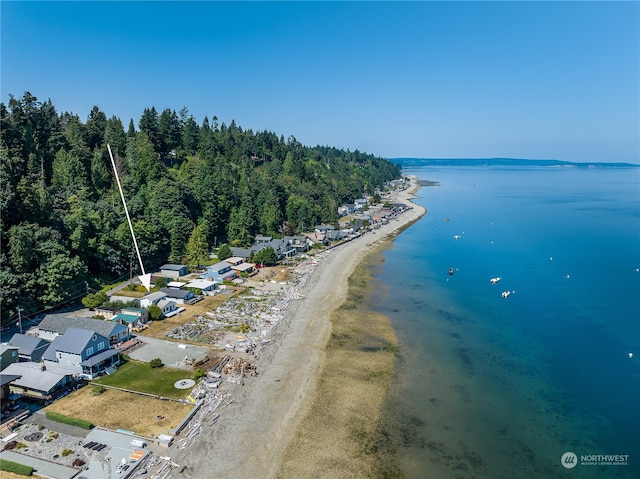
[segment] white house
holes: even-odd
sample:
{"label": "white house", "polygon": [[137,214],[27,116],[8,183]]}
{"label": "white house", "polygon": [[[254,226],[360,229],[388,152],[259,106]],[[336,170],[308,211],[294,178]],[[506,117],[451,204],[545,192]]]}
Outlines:
{"label": "white house", "polygon": [[156,304],[163,299],[167,298],[167,294],[161,291],[158,291],[153,293],[148,294],[139,299],[140,308],[144,308],[148,309],[152,305]]}
{"label": "white house", "polygon": [[177,310],[176,302],[170,299],[161,299],[157,304],[157,305],[162,311],[163,316],[168,317],[172,316],[172,312],[176,310]]}

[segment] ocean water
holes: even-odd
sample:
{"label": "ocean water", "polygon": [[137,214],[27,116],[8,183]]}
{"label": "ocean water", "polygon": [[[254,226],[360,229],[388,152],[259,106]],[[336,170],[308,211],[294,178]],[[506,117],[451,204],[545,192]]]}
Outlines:
{"label": "ocean water", "polygon": [[[428,214],[394,239],[381,264],[371,267],[375,277],[371,308],[389,316],[401,342],[398,366],[387,402],[388,419],[406,478],[640,477],[640,168],[502,167],[412,167],[402,172],[442,183],[437,187],[421,187],[416,201],[427,208]],[[564,465],[560,458],[570,451],[577,459]],[[599,459],[598,455],[617,455],[623,457]],[[498,285],[488,281],[501,276]]]}

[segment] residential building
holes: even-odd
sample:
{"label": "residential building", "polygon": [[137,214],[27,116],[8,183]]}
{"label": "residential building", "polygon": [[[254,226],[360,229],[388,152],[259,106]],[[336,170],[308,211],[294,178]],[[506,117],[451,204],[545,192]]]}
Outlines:
{"label": "residential building", "polygon": [[139,317],[141,322],[144,324],[148,321],[148,309],[142,308],[127,307],[121,309],[120,313]]}
{"label": "residential building", "polygon": [[273,239],[274,238],[270,236],[256,235],[254,241],[254,245],[266,244],[270,243]]}
{"label": "residential building", "polygon": [[[164,317],[170,317],[177,313],[177,309],[176,302],[170,299],[163,299],[156,304],[161,310]],[[176,311],[176,313],[173,312]]]}
{"label": "residential building", "polygon": [[69,327],[62,336],[57,336],[43,355],[44,365],[48,368],[59,369],[91,379],[108,369],[120,363],[120,355],[118,351],[110,347],[109,338],[91,330]]}
{"label": "residential building", "polygon": [[104,307],[100,307],[94,308],[94,312],[96,316],[102,316],[105,320],[109,320],[113,318],[116,314],[118,314],[119,309],[115,307]]}
{"label": "residential building", "polygon": [[212,280],[215,282],[220,283],[226,280],[232,281],[236,276],[236,272],[231,269],[231,265],[225,261],[220,262],[215,264],[207,267],[207,271],[203,276],[203,278],[207,278]]}
{"label": "residential building", "polygon": [[19,333],[15,333],[9,341],[10,346],[18,347],[19,361],[31,361],[36,362],[40,360],[50,343],[47,341],[38,337],[23,334]]}
{"label": "residential building", "polygon": [[128,328],[116,322],[83,317],[72,317],[61,314],[55,315],[48,315],[42,320],[38,326],[38,337],[49,341],[53,341],[57,337],[64,334],[69,327],[92,330],[104,336],[109,338],[110,344],[113,345],[123,342],[129,339],[130,335]]}
{"label": "residential building", "polygon": [[194,299],[195,295],[193,291],[189,290],[178,289],[170,288],[162,288],[160,291],[166,294],[166,299],[170,299],[174,301],[178,304],[182,304],[191,300]]}
{"label": "residential building", "polygon": [[9,365],[3,372],[2,377],[2,383],[4,383],[4,377],[10,377],[12,378],[8,384],[9,388],[9,392],[31,398],[45,401],[51,399],[61,392],[65,387],[73,382],[73,373],[55,367],[50,369],[43,364],[32,362],[20,362]]}
{"label": "residential building", "polygon": [[[9,406],[15,402],[15,399],[11,395],[10,387],[10,383],[20,378],[22,375],[14,374],[6,374],[4,373],[0,375],[0,404],[3,409]],[[19,397],[16,394],[15,398]]]}
{"label": "residential building", "polygon": [[355,205],[353,204],[343,204],[342,206],[338,208],[338,212],[339,216],[345,216],[353,214]]}
{"label": "residential building", "polygon": [[2,343],[4,344],[0,344],[0,372],[8,366],[8,365],[19,361],[19,347]]}
{"label": "residential building", "polygon": [[164,264],[160,269],[160,274],[165,277],[173,278],[178,279],[179,277],[184,276],[188,274],[188,265]]}
{"label": "residential building", "polygon": [[140,308],[144,308],[148,309],[152,305],[156,304],[163,299],[167,298],[167,294],[161,291],[157,291],[146,295],[139,299]]}
{"label": "residential building", "polygon": [[216,288],[216,283],[211,280],[205,280],[199,279],[201,280],[196,280],[192,281],[186,285],[187,288],[200,290],[204,293],[211,292]]}
{"label": "residential building", "polygon": [[112,318],[112,321],[117,322],[122,325],[126,326],[130,330],[140,329],[146,321],[142,321],[141,317],[137,315],[123,313],[121,312]]}
{"label": "residential building", "polygon": [[233,265],[232,268],[238,275],[244,274],[242,273],[251,274],[255,268],[255,264],[251,263],[243,262],[236,265]]}
{"label": "residential building", "polygon": [[284,236],[283,239],[289,243],[290,248],[292,248],[298,253],[303,253],[309,250],[311,246],[311,243],[307,237],[302,235],[296,235],[294,236]]}

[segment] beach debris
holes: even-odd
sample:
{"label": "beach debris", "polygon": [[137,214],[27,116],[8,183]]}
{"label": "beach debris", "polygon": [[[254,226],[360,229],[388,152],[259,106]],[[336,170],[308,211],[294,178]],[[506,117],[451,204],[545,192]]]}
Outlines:
{"label": "beach debris", "polygon": [[223,368],[223,373],[228,375],[235,374],[239,374],[242,378],[246,375],[257,376],[257,370],[254,364],[251,363],[248,359],[240,358],[236,358],[230,362]]}

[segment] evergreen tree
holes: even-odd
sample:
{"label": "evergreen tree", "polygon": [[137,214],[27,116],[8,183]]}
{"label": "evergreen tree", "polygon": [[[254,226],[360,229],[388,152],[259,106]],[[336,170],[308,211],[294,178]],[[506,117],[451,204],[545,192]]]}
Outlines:
{"label": "evergreen tree", "polygon": [[225,244],[221,245],[217,254],[218,259],[222,261],[227,259],[233,256],[233,254],[229,245],[225,243]]}
{"label": "evergreen tree", "polygon": [[145,133],[153,146],[154,150],[159,154],[162,150],[162,140],[159,134],[159,118],[155,107],[150,108],[145,108],[139,122],[139,127],[140,131]]}
{"label": "evergreen tree", "polygon": [[201,264],[207,260],[209,247],[202,226],[196,226],[193,231],[186,246],[186,254],[189,264],[194,264],[199,268]]}

